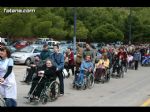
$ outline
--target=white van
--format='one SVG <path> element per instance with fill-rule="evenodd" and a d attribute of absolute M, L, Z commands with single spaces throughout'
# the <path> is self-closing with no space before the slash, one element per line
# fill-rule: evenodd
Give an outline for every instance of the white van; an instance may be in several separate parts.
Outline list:
<path fill-rule="evenodd" d="M 45 42 L 51 40 L 48 38 L 38 38 L 37 41 L 44 41 Z"/>
<path fill-rule="evenodd" d="M 46 42 L 50 47 L 54 47 L 52 46 L 56 44 L 60 45 L 60 42 L 58 41 L 48 41 Z"/>
<path fill-rule="evenodd" d="M 8 42 L 7 38 L 4 38 L 0 37 L 0 42 L 3 42 L 6 46 L 7 44 L 7 40 Z"/>

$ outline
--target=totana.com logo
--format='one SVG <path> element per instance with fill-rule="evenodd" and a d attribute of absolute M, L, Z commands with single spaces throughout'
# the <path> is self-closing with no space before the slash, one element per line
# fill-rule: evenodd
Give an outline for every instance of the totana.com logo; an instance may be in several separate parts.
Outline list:
<path fill-rule="evenodd" d="M 10 9 L 4 8 L 4 13 L 34 13 L 35 11 L 35 9 L 14 9 L 8 8 Z"/>

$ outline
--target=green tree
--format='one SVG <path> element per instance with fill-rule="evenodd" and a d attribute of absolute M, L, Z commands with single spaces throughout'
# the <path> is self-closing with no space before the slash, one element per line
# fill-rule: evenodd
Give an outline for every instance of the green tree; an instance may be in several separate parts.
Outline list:
<path fill-rule="evenodd" d="M 51 29 L 52 23 L 53 22 L 47 21 L 42 21 L 44 22 L 40 22 L 35 26 L 34 27 L 34 33 L 39 36 L 42 37 L 48 36 L 49 32 L 49 29 Z"/>
<path fill-rule="evenodd" d="M 143 27 L 141 22 L 140 21 L 137 17 L 138 16 L 136 16 L 132 14 L 131 19 L 131 38 L 132 36 L 131 41 L 137 41 L 140 36 L 141 36 L 141 32 L 143 31 Z M 127 41 L 129 38 L 129 27 L 130 23 L 129 18 L 126 18 L 125 23 L 125 31 L 124 31 L 126 39 Z"/>
<path fill-rule="evenodd" d="M 111 24 L 104 24 L 106 25 L 102 25 L 95 29 L 94 29 L 92 33 L 93 37 L 94 38 L 100 42 L 100 41 L 111 42 L 121 40 L 122 41 L 124 37 L 123 33 L 118 29 L 116 28 Z"/>
<path fill-rule="evenodd" d="M 82 21 L 77 20 L 76 31 L 76 37 L 79 41 L 82 40 L 87 39 L 87 36 L 89 31 L 88 30 L 85 26 Z M 74 26 L 73 25 L 71 26 L 70 37 L 72 37 L 73 39 L 74 35 Z"/>

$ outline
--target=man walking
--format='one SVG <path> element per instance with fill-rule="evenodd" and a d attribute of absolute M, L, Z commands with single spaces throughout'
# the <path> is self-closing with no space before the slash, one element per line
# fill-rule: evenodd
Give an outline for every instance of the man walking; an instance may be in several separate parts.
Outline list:
<path fill-rule="evenodd" d="M 135 63 L 135 70 L 138 70 L 138 65 L 140 61 L 141 57 L 141 53 L 137 50 L 139 49 L 136 49 L 134 55 L 133 54 L 133 59 Z"/>
<path fill-rule="evenodd" d="M 63 54 L 59 52 L 59 46 L 58 45 L 54 45 L 54 53 L 50 56 L 50 60 L 51 58 L 55 67 L 56 65 L 56 75 L 58 76 L 60 84 L 60 95 L 61 97 L 64 93 L 64 80 L 63 76 L 62 71 L 64 67 L 64 58 Z"/>

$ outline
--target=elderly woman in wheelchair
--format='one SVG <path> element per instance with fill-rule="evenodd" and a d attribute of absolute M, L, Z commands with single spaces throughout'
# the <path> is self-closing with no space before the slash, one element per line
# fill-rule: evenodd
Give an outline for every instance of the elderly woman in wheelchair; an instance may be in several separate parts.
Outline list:
<path fill-rule="evenodd" d="M 33 83 L 32 83 L 28 96 L 29 94 L 28 100 L 29 98 L 29 103 L 32 102 L 38 101 L 36 102 L 38 102 L 42 100 L 43 103 L 47 102 L 48 99 L 53 97 L 57 98 L 55 97 L 58 97 L 59 92 L 59 88 L 58 84 L 59 85 L 56 80 L 55 71 L 56 73 L 56 67 L 54 66 L 52 66 L 52 64 L 51 60 L 47 60 L 46 63 L 47 64 L 45 64 L 40 68 L 38 68 L 37 76 L 33 79 Z M 56 90 L 57 88 L 57 92 Z"/>
<path fill-rule="evenodd" d="M 109 63 L 110 63 L 108 58 L 107 55 L 103 55 L 101 59 L 99 61 L 95 66 L 96 67 L 95 76 L 95 82 L 99 82 L 97 83 L 101 82 L 104 83 L 104 82 L 109 80 L 110 79 L 109 72 Z"/>

